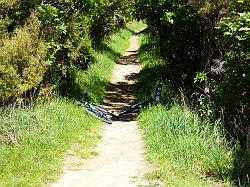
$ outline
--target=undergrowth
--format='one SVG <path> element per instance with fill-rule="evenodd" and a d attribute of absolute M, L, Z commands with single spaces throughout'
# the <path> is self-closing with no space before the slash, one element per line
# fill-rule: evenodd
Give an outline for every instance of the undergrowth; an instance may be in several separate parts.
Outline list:
<path fill-rule="evenodd" d="M 222 182 L 227 183 L 230 181 L 230 173 L 233 166 L 233 152 L 228 145 L 223 137 L 222 132 L 219 126 L 206 121 L 202 120 L 195 114 L 188 109 L 177 104 L 174 104 L 168 108 L 161 106 L 154 107 L 144 111 L 140 115 L 139 120 L 140 126 L 144 132 L 144 138 L 148 152 L 148 159 L 158 165 L 159 169 L 148 175 L 149 178 L 162 180 L 166 186 L 206 186 L 210 183 Z"/>
<path fill-rule="evenodd" d="M 143 22 L 131 22 L 131 23 L 127 25 L 127 29 L 128 29 L 133 32 L 140 32 L 146 29 L 147 27 L 147 25 Z M 137 24 L 134 24 L 135 23 Z"/>
<path fill-rule="evenodd" d="M 141 37 L 141 47 L 139 52 L 139 56 L 142 66 L 142 70 L 139 75 L 139 98 L 146 98 L 150 97 L 154 94 L 156 83 L 163 80 L 163 89 L 162 102 L 165 106 L 160 105 L 143 110 L 138 117 L 140 126 L 142 129 L 147 152 L 147 156 L 150 162 L 154 163 L 158 167 L 155 171 L 147 175 L 148 178 L 154 180 L 160 180 L 164 186 L 207 186 L 213 184 L 218 184 L 222 183 L 226 186 L 233 184 L 232 179 L 234 164 L 234 155 L 237 145 L 233 146 L 227 142 L 219 123 L 213 123 L 208 120 L 201 118 L 186 106 L 179 104 L 176 91 L 174 91 L 172 82 L 166 77 L 167 67 L 167 62 L 162 61 L 159 54 L 159 45 L 147 31 Z"/>
<path fill-rule="evenodd" d="M 105 41 L 96 48 L 98 49 L 94 51 L 91 57 L 93 63 L 89 63 L 88 69 L 87 71 L 83 70 L 77 70 L 77 73 L 73 72 L 72 81 L 68 81 L 60 87 L 60 92 L 64 95 L 71 98 L 78 100 L 83 100 L 81 99 L 97 102 L 101 101 L 105 93 L 105 89 L 108 84 L 110 79 L 112 75 L 113 68 L 118 57 L 122 55 L 122 54 L 129 46 L 129 39 L 132 35 L 132 31 L 125 28 L 115 34 L 111 36 Z M 132 25 L 137 23 L 131 23 Z"/>
<path fill-rule="evenodd" d="M 96 153 L 91 150 L 96 141 L 100 138 L 98 134 L 100 130 L 100 122 L 84 112 L 82 108 L 78 107 L 74 104 L 74 99 L 87 98 L 92 101 L 100 101 L 104 95 L 106 86 L 109 82 L 116 59 L 125 51 L 129 44 L 129 38 L 133 35 L 131 31 L 125 28 L 112 36 L 106 41 L 100 49 L 94 52 L 93 57 L 93 62 L 89 67 L 87 71 L 82 71 L 77 73 L 77 80 L 72 87 L 75 92 L 71 92 L 67 98 L 58 97 L 34 103 L 24 108 L 4 108 L 0 109 L 0 186 L 41 186 L 46 182 L 56 179 L 61 172 L 65 153 L 71 147 L 77 147 L 73 154 L 81 157 L 86 158 Z"/>
<path fill-rule="evenodd" d="M 53 98 L 52 100 L 40 103 L 25 109 L 13 109 L 1 111 L 0 122 L 1 135 L 0 152 L 0 186 L 40 186 L 46 180 L 54 179 L 60 172 L 64 153 L 71 145 L 77 142 L 84 146 L 86 154 L 77 156 L 86 157 L 91 155 L 91 147 L 98 138 L 98 130 L 99 132 L 100 122 L 85 114 L 82 108 L 76 107 L 72 101 L 64 99 L 57 99 Z"/>

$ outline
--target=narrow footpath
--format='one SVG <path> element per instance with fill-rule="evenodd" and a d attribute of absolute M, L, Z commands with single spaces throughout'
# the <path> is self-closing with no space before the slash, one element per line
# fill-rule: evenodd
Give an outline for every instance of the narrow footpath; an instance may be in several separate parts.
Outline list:
<path fill-rule="evenodd" d="M 124 116 L 118 121 L 114 121 L 111 125 L 103 124 L 102 139 L 97 148 L 99 155 L 85 161 L 85 163 L 78 170 L 74 171 L 66 170 L 62 178 L 56 183 L 51 186 L 55 187 L 127 187 L 146 186 L 150 184 L 143 178 L 145 173 L 150 170 L 150 165 L 145 161 L 144 154 L 144 149 L 140 130 L 137 125 L 136 120 L 134 115 L 130 114 Z M 131 39 L 131 46 L 122 57 L 118 60 L 113 72 L 113 75 L 111 83 L 108 88 L 107 94 L 102 103 L 103 107 L 117 111 L 121 110 L 136 100 L 136 91 L 135 89 L 137 81 L 137 76 L 140 70 L 140 66 L 138 62 L 138 55 L 137 55 L 139 47 L 138 42 L 138 36 L 136 33 Z"/>

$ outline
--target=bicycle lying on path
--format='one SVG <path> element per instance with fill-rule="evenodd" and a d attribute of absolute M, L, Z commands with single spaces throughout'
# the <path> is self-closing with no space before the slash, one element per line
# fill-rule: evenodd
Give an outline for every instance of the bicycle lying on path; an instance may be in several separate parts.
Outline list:
<path fill-rule="evenodd" d="M 104 122 L 110 124 L 113 122 L 112 119 L 116 119 L 117 120 L 123 115 L 131 113 L 135 113 L 139 111 L 140 109 L 153 103 L 156 103 L 160 101 L 162 90 L 162 83 L 158 83 L 156 87 L 155 97 L 152 101 L 148 100 L 145 100 L 141 102 L 134 104 L 130 106 L 129 107 L 118 114 L 115 114 L 104 108 L 93 103 L 85 101 L 81 102 L 77 102 L 78 105 L 84 107 L 86 112 L 91 115 Z"/>

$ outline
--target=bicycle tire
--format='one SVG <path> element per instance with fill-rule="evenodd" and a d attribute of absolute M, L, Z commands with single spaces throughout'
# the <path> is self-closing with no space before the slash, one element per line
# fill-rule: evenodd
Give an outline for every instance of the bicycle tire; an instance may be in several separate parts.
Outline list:
<path fill-rule="evenodd" d="M 135 104 L 131 106 L 128 107 L 130 108 L 123 110 L 123 111 L 119 113 L 119 117 L 125 114 L 131 113 L 135 113 L 139 111 L 139 110 L 142 106 L 143 105 L 148 102 L 147 100 L 145 101 L 143 101 Z"/>
<path fill-rule="evenodd" d="M 89 108 L 85 107 L 86 112 L 89 114 L 102 121 L 109 124 L 112 124 L 112 120 L 107 117 L 99 112 L 94 111 Z"/>
<path fill-rule="evenodd" d="M 119 117 L 108 110 L 100 106 L 94 105 L 96 104 L 91 103 L 91 105 L 95 107 L 95 108 L 101 112 L 105 113 L 105 114 L 115 118 L 119 118 Z"/>
<path fill-rule="evenodd" d="M 95 110 L 101 111 L 99 112 L 106 114 L 104 115 L 109 115 L 109 116 L 117 119 L 120 117 L 114 114 L 108 110 L 104 108 L 93 103 L 85 102 L 80 104 L 81 106 L 93 108 Z"/>

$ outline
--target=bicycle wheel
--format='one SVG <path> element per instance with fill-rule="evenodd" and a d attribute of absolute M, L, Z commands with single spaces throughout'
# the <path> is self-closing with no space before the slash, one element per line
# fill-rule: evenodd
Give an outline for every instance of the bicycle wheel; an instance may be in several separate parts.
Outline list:
<path fill-rule="evenodd" d="M 95 106 L 91 106 L 90 104 L 88 105 L 85 104 L 84 107 L 87 113 L 106 123 L 111 124 L 112 124 L 112 120 L 109 118 L 107 116 L 104 112 L 102 112 L 95 108 Z"/>
<path fill-rule="evenodd" d="M 143 107 L 143 104 L 144 106 L 146 102 L 147 104 L 147 101 L 144 101 L 140 102 L 131 106 L 128 107 L 130 108 L 123 110 L 120 114 L 119 112 L 119 117 L 125 114 L 131 113 L 135 113 L 139 111 L 139 109 Z"/>
<path fill-rule="evenodd" d="M 96 104 L 91 103 L 91 104 L 96 110 L 100 111 L 100 112 L 115 118 L 119 118 L 119 117 L 108 110 L 100 106 L 94 105 Z"/>

